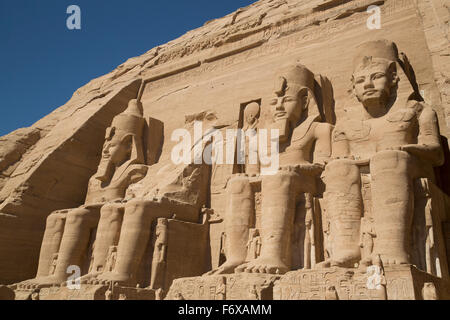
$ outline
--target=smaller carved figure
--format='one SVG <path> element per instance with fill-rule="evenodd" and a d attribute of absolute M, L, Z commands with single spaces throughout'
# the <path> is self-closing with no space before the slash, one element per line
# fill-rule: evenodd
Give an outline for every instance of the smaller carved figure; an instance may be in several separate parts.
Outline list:
<path fill-rule="evenodd" d="M 366 285 L 369 290 L 376 290 L 376 300 L 387 300 L 387 283 L 383 266 L 380 255 L 376 255 L 373 259 L 373 264 L 367 268 L 367 281 Z"/>
<path fill-rule="evenodd" d="M 58 257 L 58 253 L 55 253 L 52 258 L 51 266 L 50 268 L 49 275 L 53 275 L 56 269 L 57 261 Z"/>
<path fill-rule="evenodd" d="M 423 288 L 422 291 L 423 300 L 439 300 L 438 297 L 437 291 L 435 286 L 434 283 L 430 282 L 426 282 L 428 283 L 425 283 Z"/>
<path fill-rule="evenodd" d="M 157 223 L 155 237 L 152 265 L 151 282 L 151 289 L 162 288 L 163 277 L 166 261 L 167 244 L 168 240 L 167 219 L 159 218 Z"/>
<path fill-rule="evenodd" d="M 361 267 L 366 267 L 370 265 L 371 261 L 371 256 L 373 251 L 374 243 L 373 239 L 376 235 L 374 230 L 372 221 L 367 217 L 361 218 L 361 232 L 360 239 L 361 255 L 362 259 L 360 263 Z"/>
<path fill-rule="evenodd" d="M 315 243 L 314 234 L 315 232 L 314 227 L 313 214 L 313 209 L 312 204 L 313 198 L 311 194 L 305 194 L 305 208 L 306 212 L 305 217 L 305 228 L 304 251 L 304 269 L 310 269 L 315 263 Z"/>
<path fill-rule="evenodd" d="M 257 131 L 259 122 L 260 110 L 260 105 L 256 102 L 252 102 L 245 107 L 244 114 L 244 123 L 243 130 L 245 133 L 245 137 L 246 141 L 245 146 L 245 173 L 250 176 L 254 176 L 260 174 L 260 168 L 258 152 L 258 138 Z"/>
<path fill-rule="evenodd" d="M 249 240 L 247 244 L 247 261 L 251 261 L 252 260 L 258 258 L 261 250 L 261 238 L 258 229 L 250 229 L 249 236 Z"/>
<path fill-rule="evenodd" d="M 224 231 L 221 235 L 221 245 L 220 254 L 224 256 L 225 258 L 226 256 L 226 234 Z"/>
<path fill-rule="evenodd" d="M 37 289 L 33 291 L 31 295 L 31 300 L 35 301 L 39 301 L 40 299 L 40 291 L 41 290 Z"/>
<path fill-rule="evenodd" d="M 254 300 L 260 300 L 260 294 L 256 285 L 251 285 L 249 289 L 249 299 Z"/>
<path fill-rule="evenodd" d="M 331 301 L 335 300 L 339 300 L 339 298 L 335 287 L 334 286 L 330 286 L 328 287 L 327 287 L 325 295 L 325 300 L 331 300 Z"/>
<path fill-rule="evenodd" d="M 155 300 L 163 300 L 164 298 L 164 290 L 161 288 L 160 288 L 156 290 L 155 293 Z"/>
<path fill-rule="evenodd" d="M 110 288 L 108 288 L 108 289 L 105 293 L 105 300 L 110 301 L 108 300 L 112 300 L 112 292 Z"/>
<path fill-rule="evenodd" d="M 109 250 L 108 251 L 108 255 L 105 268 L 106 271 L 112 271 L 114 268 L 117 256 L 117 246 L 110 246 Z"/>
<path fill-rule="evenodd" d="M 219 277 L 216 288 L 215 295 L 215 299 L 218 300 L 226 300 L 226 278 L 224 277 Z"/>

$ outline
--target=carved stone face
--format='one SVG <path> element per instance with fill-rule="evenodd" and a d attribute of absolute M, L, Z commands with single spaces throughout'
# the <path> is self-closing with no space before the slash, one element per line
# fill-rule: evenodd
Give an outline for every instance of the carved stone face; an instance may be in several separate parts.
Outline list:
<path fill-rule="evenodd" d="M 283 93 L 276 93 L 270 104 L 271 106 L 270 110 L 274 122 L 280 124 L 279 128 L 286 128 L 280 131 L 280 140 L 286 139 L 289 134 L 290 130 L 293 130 L 300 119 L 306 103 L 307 91 L 305 88 L 294 87 L 292 88 L 287 88 Z"/>
<path fill-rule="evenodd" d="M 255 102 L 250 104 L 245 108 L 244 117 L 247 124 L 252 125 L 256 122 L 259 116 L 259 108 L 260 108 L 258 103 Z"/>
<path fill-rule="evenodd" d="M 102 161 L 111 161 L 114 165 L 118 166 L 127 160 L 129 156 L 131 145 L 131 135 L 125 139 L 121 139 L 117 134 L 116 136 L 113 132 L 113 137 L 107 137 L 102 152 Z"/>
<path fill-rule="evenodd" d="M 394 86 L 393 79 L 396 77 L 390 69 L 388 62 L 384 63 L 380 63 L 372 63 L 365 67 L 355 72 L 353 76 L 353 80 L 354 92 L 359 101 L 365 106 L 376 103 L 384 102 L 388 101 L 392 91 L 392 87 Z"/>

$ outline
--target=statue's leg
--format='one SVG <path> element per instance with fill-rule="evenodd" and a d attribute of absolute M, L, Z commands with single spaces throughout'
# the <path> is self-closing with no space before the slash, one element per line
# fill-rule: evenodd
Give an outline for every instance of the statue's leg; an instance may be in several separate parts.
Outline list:
<path fill-rule="evenodd" d="M 95 273 L 104 271 L 107 259 L 108 251 L 110 247 L 118 244 L 123 219 L 124 209 L 124 204 L 120 203 L 108 203 L 102 207 L 100 214 L 100 220 L 98 225 L 97 234 L 95 242 L 95 247 L 93 253 L 93 265 L 92 272 Z"/>
<path fill-rule="evenodd" d="M 23 282 L 18 285 L 20 286 L 25 286 L 34 282 L 34 280 L 49 276 L 51 264 L 54 255 L 58 253 L 63 235 L 64 228 L 66 220 L 68 210 L 62 210 L 60 211 L 56 211 L 50 214 L 47 218 L 46 223 L 46 227 L 41 247 L 38 268 L 37 274 L 35 279 L 29 280 Z"/>
<path fill-rule="evenodd" d="M 91 236 L 91 232 L 97 227 L 99 220 L 100 212 L 100 208 L 91 207 L 89 208 L 82 207 L 69 211 L 59 252 L 56 269 L 54 276 L 57 284 L 67 280 L 67 268 L 73 265 L 81 267 L 84 262 L 82 261 L 85 256 L 88 249 L 89 241 Z"/>
<path fill-rule="evenodd" d="M 361 220 L 363 209 L 363 201 L 361 191 L 361 180 L 359 167 L 350 160 L 342 159 L 333 161 L 327 165 L 323 177 L 326 187 L 326 191 L 324 194 L 324 201 L 327 214 L 329 221 L 329 244 L 331 248 L 330 252 L 331 256 L 329 260 L 316 266 L 319 267 L 331 265 L 347 267 L 353 267 L 355 263 L 359 262 L 361 258 L 360 237 L 360 232 Z"/>
<path fill-rule="evenodd" d="M 261 254 L 258 259 L 245 264 L 235 269 L 239 272 L 270 273 L 273 274 L 278 273 L 282 274 L 290 270 L 291 264 L 290 257 L 292 230 L 294 222 L 296 207 L 297 187 L 299 175 L 289 169 L 283 169 L 274 175 L 264 176 L 262 182 L 262 206 L 261 229 L 261 235 L 262 243 Z"/>
<path fill-rule="evenodd" d="M 384 264 L 401 264 L 410 262 L 409 252 L 410 250 L 409 238 L 412 231 L 413 205 L 413 177 L 412 158 L 408 153 L 401 151 L 394 151 L 390 150 L 377 153 L 371 160 L 370 166 L 372 177 L 372 207 L 375 224 L 376 238 L 374 252 L 380 255 Z"/>
<path fill-rule="evenodd" d="M 77 266 L 81 268 L 83 264 L 83 258 L 88 248 L 89 240 L 91 235 L 91 231 L 96 227 L 99 217 L 99 208 L 90 208 L 80 207 L 82 208 L 72 209 L 67 212 L 49 218 L 50 226 L 54 226 L 53 232 L 57 229 L 56 233 L 52 232 L 54 239 L 50 237 L 52 229 L 50 228 L 45 240 L 46 244 L 42 251 L 43 259 L 47 257 L 51 251 L 54 253 L 58 252 L 58 257 L 55 271 L 53 275 L 40 277 L 32 280 L 31 286 L 36 288 L 62 284 L 66 281 L 69 275 L 67 272 L 69 266 Z M 66 220 L 61 242 L 60 237 L 64 215 Z M 60 240 L 59 250 L 54 250 Z M 44 268 L 39 272 L 44 272 Z"/>
<path fill-rule="evenodd" d="M 241 174 L 230 179 L 227 188 L 227 203 L 225 219 L 226 247 L 227 256 L 226 262 L 217 269 L 210 272 L 207 274 L 222 274 L 233 273 L 236 267 L 244 263 L 247 255 L 247 245 L 249 238 L 249 230 L 252 219 L 255 213 L 254 195 L 248 177 Z"/>
<path fill-rule="evenodd" d="M 150 237 L 152 223 L 157 218 L 170 218 L 172 214 L 170 208 L 164 206 L 156 202 L 135 199 L 126 204 L 118 247 L 116 264 L 113 272 L 106 272 L 97 277 L 102 282 L 116 282 L 125 285 L 135 285 L 136 281 L 135 277 L 144 253 L 148 244 Z"/>
<path fill-rule="evenodd" d="M 67 214 L 68 211 L 56 211 L 49 215 L 46 221 L 46 227 L 43 239 L 40 253 L 39 264 L 37 273 L 37 277 L 44 277 L 49 275 L 50 269 L 50 265 L 52 261 L 53 256 L 58 253 L 63 235 Z"/>

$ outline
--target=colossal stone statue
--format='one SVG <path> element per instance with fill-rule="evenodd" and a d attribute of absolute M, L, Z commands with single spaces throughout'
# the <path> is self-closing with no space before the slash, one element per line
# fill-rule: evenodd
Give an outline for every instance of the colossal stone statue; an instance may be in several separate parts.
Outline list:
<path fill-rule="evenodd" d="M 433 167 L 443 164 L 443 152 L 441 147 L 436 114 L 431 107 L 424 103 L 418 92 L 411 66 L 406 58 L 400 59 L 395 43 L 384 40 L 366 42 L 358 47 L 355 59 L 352 80 L 354 94 L 361 106 L 355 110 L 357 114 L 349 119 L 338 122 L 333 133 L 333 159 L 326 167 L 323 177 L 326 187 L 324 196 L 330 228 L 330 259 L 321 266 L 333 266 L 352 267 L 363 259 L 363 265 L 371 264 L 371 257 L 379 254 L 384 265 L 412 263 L 411 254 L 411 239 L 414 214 L 414 194 L 415 184 L 422 177 L 434 181 Z M 370 177 L 371 199 L 371 207 L 366 209 L 361 191 L 363 175 Z"/>
<path fill-rule="evenodd" d="M 200 220 L 202 209 L 206 204 L 209 192 L 210 166 L 204 163 L 196 164 L 192 163 L 188 164 L 178 164 L 170 163 L 162 167 L 154 174 L 146 176 L 140 183 L 140 187 L 132 192 L 133 199 L 109 204 L 107 209 L 101 211 L 99 226 L 97 233 L 94 255 L 94 262 L 96 259 L 97 249 L 101 247 L 103 251 L 98 254 L 102 257 L 102 262 L 109 246 L 116 244 L 117 248 L 116 260 L 112 271 L 96 268 L 94 263 L 93 271 L 81 278 L 82 283 L 99 284 L 115 283 L 128 286 L 135 287 L 139 280 L 139 270 L 145 260 L 149 241 L 155 228 L 157 235 L 153 255 L 150 279 L 152 289 L 159 289 L 158 282 L 162 281 L 163 266 L 167 248 L 167 228 L 164 224 L 165 219 L 174 219 L 185 222 L 198 223 Z M 157 221 L 161 222 L 156 229 L 154 225 Z M 112 225 L 117 228 L 112 231 Z M 202 139 L 196 143 L 203 143 Z"/>
<path fill-rule="evenodd" d="M 225 263 L 208 274 L 223 274 L 237 272 L 274 273 L 285 273 L 291 269 L 291 236 L 297 207 L 306 193 L 314 194 L 316 190 L 316 178 L 322 171 L 325 162 L 331 155 L 331 134 L 333 126 L 323 121 L 315 93 L 315 78 L 313 73 L 301 64 L 281 69 L 277 74 L 268 118 L 263 128 L 280 129 L 280 170 L 275 174 L 255 178 L 261 183 L 262 194 L 261 241 L 261 252 L 258 258 L 246 263 L 249 230 L 254 222 L 254 194 L 251 184 L 253 183 L 246 174 L 237 174 L 229 180 L 227 188 L 227 205 L 225 217 L 226 248 L 227 258 Z"/>
<path fill-rule="evenodd" d="M 114 207 L 114 202 L 123 199 L 128 186 L 144 178 L 147 168 L 144 164 L 143 141 L 143 134 L 145 121 L 142 115 L 142 105 L 134 99 L 129 102 L 128 108 L 114 118 L 111 125 L 107 130 L 100 163 L 97 172 L 89 181 L 88 189 L 85 204 L 78 208 L 57 211 L 49 215 L 42 243 L 37 274 L 35 279 L 23 282 L 19 286 L 23 287 L 34 286 L 43 286 L 60 284 L 67 279 L 67 268 L 72 265 L 83 266 L 85 262 L 89 243 L 97 226 L 99 230 L 107 229 L 108 237 L 116 237 L 118 232 L 117 226 L 111 225 L 105 226 L 99 225 L 100 211 L 108 211 L 110 206 Z M 102 256 L 102 264 L 105 264 L 109 246 L 103 249 L 98 241 L 95 247 L 96 252 L 106 251 Z"/>

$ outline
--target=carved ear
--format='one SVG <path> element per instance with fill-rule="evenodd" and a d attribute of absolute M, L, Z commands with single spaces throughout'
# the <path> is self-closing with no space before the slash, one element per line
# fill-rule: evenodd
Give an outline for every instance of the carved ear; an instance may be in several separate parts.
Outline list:
<path fill-rule="evenodd" d="M 126 146 L 128 150 L 131 150 L 132 148 L 133 140 L 133 136 L 132 134 L 128 134 L 124 136 L 123 136 L 121 140 L 121 144 L 124 146 Z"/>
<path fill-rule="evenodd" d="M 307 110 L 307 117 L 315 116 L 321 118 L 321 114 L 319 110 L 319 106 L 315 96 L 314 92 L 309 89 L 310 88 L 305 88 L 306 90 L 305 98 L 304 103 L 304 110 Z"/>
<path fill-rule="evenodd" d="M 391 62 L 389 66 L 388 70 L 390 77 L 391 81 L 391 85 L 392 87 L 396 87 L 397 86 L 400 79 L 397 72 L 397 66 L 396 62 Z"/>
<path fill-rule="evenodd" d="M 311 93 L 309 89 L 307 88 L 303 88 L 299 91 L 298 96 L 298 98 L 301 102 L 304 110 L 308 109 L 310 100 L 311 100 Z"/>

